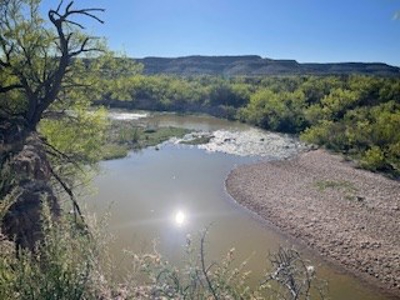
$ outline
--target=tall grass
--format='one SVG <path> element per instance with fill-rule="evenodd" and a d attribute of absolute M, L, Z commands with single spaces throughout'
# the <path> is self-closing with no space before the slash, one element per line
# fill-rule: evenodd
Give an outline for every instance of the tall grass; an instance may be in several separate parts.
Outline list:
<path fill-rule="evenodd" d="M 89 234 L 84 233 L 67 218 L 61 218 L 56 222 L 51 218 L 48 208 L 44 206 L 42 218 L 44 237 L 33 252 L 21 249 L 17 254 L 13 243 L 4 241 L 0 243 L 0 299 L 68 299 L 72 300 L 85 299 L 98 299 L 98 293 L 94 284 L 93 276 L 97 261 L 95 245 Z"/>

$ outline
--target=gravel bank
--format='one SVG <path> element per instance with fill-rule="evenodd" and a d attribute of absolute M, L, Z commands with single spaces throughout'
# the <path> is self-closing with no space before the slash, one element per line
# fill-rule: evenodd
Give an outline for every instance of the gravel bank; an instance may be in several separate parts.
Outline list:
<path fill-rule="evenodd" d="M 387 179 L 382 176 L 354 168 L 339 156 L 333 155 L 323 150 L 317 150 L 304 153 L 290 160 L 267 162 L 237 168 L 230 173 L 226 181 L 227 190 L 239 203 L 247 207 L 291 235 L 301 240 L 324 256 L 344 267 L 358 276 L 400 297 L 400 182 Z"/>

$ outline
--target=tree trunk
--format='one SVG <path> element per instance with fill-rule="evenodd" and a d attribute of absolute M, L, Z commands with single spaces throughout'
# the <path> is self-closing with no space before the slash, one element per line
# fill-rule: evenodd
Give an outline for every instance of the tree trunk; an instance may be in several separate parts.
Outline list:
<path fill-rule="evenodd" d="M 0 119 L 0 201 L 4 201 L 8 197 L 12 202 L 2 221 L 2 231 L 10 239 L 15 240 L 17 247 L 21 247 L 34 250 L 35 244 L 42 238 L 41 223 L 41 213 L 42 203 L 46 202 L 50 209 L 52 216 L 56 217 L 60 215 L 60 206 L 50 183 L 51 175 L 51 170 L 50 166 L 43 143 L 36 131 L 29 129 L 22 120 L 16 119 L 12 120 L 8 119 Z"/>

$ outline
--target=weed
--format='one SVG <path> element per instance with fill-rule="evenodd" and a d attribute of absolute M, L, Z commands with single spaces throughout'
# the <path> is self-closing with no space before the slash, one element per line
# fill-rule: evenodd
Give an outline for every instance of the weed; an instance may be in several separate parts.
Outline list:
<path fill-rule="evenodd" d="M 337 180 L 321 180 L 315 182 L 315 186 L 321 191 L 325 191 L 327 189 L 342 189 L 350 192 L 354 192 L 358 190 L 357 189 L 354 185 L 354 184 L 348 181 L 341 180 L 335 181 Z"/>

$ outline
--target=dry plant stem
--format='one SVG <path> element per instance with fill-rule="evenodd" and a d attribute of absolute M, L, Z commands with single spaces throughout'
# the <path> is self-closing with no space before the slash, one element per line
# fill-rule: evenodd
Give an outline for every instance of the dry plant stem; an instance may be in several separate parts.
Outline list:
<path fill-rule="evenodd" d="M 77 216 L 78 214 L 82 222 L 86 225 L 84 217 L 82 213 L 79 205 L 75 198 L 75 196 L 72 190 L 67 185 L 55 172 L 51 167 L 50 171 L 53 176 L 60 184 L 64 189 L 69 196 L 73 204 L 73 206 L 75 222 L 77 221 Z"/>
<path fill-rule="evenodd" d="M 205 240 L 208 230 L 206 229 L 203 233 L 201 238 L 200 245 L 200 254 L 202 271 L 208 286 L 215 300 L 217 300 L 219 299 L 214 288 L 210 279 L 208 275 L 208 272 L 209 268 L 206 268 L 205 261 L 205 257 L 204 248 Z"/>

